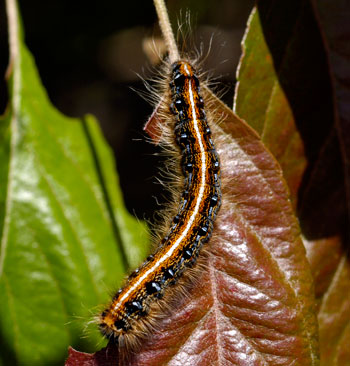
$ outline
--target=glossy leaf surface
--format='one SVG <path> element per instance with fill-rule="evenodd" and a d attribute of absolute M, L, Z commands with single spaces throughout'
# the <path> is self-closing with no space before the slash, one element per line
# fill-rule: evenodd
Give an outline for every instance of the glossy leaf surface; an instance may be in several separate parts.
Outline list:
<path fill-rule="evenodd" d="M 332 118 L 332 104 L 329 78 L 327 74 L 327 60 L 320 33 L 310 3 L 304 0 L 278 2 L 274 0 L 263 0 L 258 2 L 250 17 L 242 44 L 243 53 L 238 70 L 234 108 L 235 112 L 258 132 L 264 143 L 280 163 L 291 193 L 292 201 L 296 205 L 301 182 L 306 165 L 317 158 L 318 151 L 329 131 Z"/>
<path fill-rule="evenodd" d="M 10 101 L 6 115 L 0 122 L 0 174 L 1 178 L 0 199 L 0 224 L 1 246 L 0 269 L 0 314 L 1 354 L 4 364 L 37 365 L 52 365 L 62 363 L 69 344 L 75 344 L 89 350 L 101 339 L 96 330 L 82 341 L 83 329 L 96 311 L 96 306 L 106 301 L 108 291 L 119 284 L 126 268 L 122 254 L 123 245 L 130 261 L 135 265 L 145 253 L 145 226 L 137 222 L 125 211 L 115 172 L 115 165 L 110 152 L 95 121 L 91 116 L 81 120 L 65 117 L 52 106 L 42 86 L 32 57 L 24 44 L 15 1 L 8 1 L 8 12 L 11 56 L 9 77 Z"/>
<path fill-rule="evenodd" d="M 250 19 L 243 45 L 244 53 L 241 61 L 236 99 L 236 110 L 260 133 L 263 140 L 279 161 L 293 195 L 298 193 L 298 215 L 304 236 L 309 239 L 305 241 L 315 280 L 316 294 L 319 313 L 321 365 L 343 365 L 349 362 L 346 343 L 350 340 L 348 333 L 350 306 L 347 273 L 349 262 L 347 251 L 346 206 L 348 202 L 344 187 L 348 187 L 347 156 L 346 143 L 349 133 L 346 110 L 349 99 L 347 88 L 347 81 L 349 71 L 347 39 L 349 31 L 345 2 L 339 1 L 288 1 L 281 3 L 261 0 Z M 294 154 L 281 156 L 279 150 L 287 149 L 295 140 L 293 133 L 283 133 L 284 118 L 289 115 L 286 111 L 281 117 L 272 112 L 288 103 L 293 117 L 293 128 L 298 131 L 303 144 L 308 165 L 303 177 L 302 184 L 297 190 L 293 189 L 292 175 L 295 167 L 302 167 L 302 160 L 296 162 Z M 273 105 L 272 81 L 282 87 L 284 98 L 277 105 Z M 278 135 L 270 141 L 266 137 L 266 129 Z M 267 118 L 272 115 L 279 118 Z M 304 168 L 298 172 L 303 173 Z"/>
<path fill-rule="evenodd" d="M 221 161 L 223 203 L 217 218 L 215 232 L 208 245 L 209 256 L 204 261 L 204 268 L 197 268 L 198 279 L 193 286 L 185 286 L 187 297 L 172 294 L 175 299 L 173 309 L 159 325 L 160 329 L 147 338 L 139 352 L 129 355 L 130 359 L 125 363 L 113 345 L 93 355 L 82 354 L 72 350 L 66 365 L 112 365 L 117 357 L 120 365 L 223 365 L 318 365 L 317 329 L 311 273 L 300 237 L 298 225 L 294 216 L 280 168 L 271 154 L 267 151 L 254 131 L 238 118 L 212 94 L 206 90 L 205 98 L 216 112 L 215 118 L 225 119 L 220 128 L 213 126 L 215 142 Z"/>

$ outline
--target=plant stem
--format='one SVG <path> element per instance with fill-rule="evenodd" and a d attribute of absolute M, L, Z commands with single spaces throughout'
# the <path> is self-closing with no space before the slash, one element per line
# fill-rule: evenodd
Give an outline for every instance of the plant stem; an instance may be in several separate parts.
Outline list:
<path fill-rule="evenodd" d="M 173 32 L 171 26 L 168 14 L 164 0 L 154 0 L 154 6 L 155 6 L 159 21 L 159 23 L 167 49 L 169 53 L 169 58 L 170 64 L 180 59 L 179 53 Z"/>

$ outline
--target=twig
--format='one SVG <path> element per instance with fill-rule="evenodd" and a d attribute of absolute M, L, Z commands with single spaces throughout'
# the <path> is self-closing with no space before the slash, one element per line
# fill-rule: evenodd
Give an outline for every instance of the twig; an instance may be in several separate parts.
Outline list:
<path fill-rule="evenodd" d="M 173 32 L 171 26 L 167 10 L 165 4 L 164 0 L 154 0 L 154 3 L 158 17 L 161 30 L 165 42 L 169 53 L 169 58 L 170 64 L 180 59 L 179 53 Z"/>

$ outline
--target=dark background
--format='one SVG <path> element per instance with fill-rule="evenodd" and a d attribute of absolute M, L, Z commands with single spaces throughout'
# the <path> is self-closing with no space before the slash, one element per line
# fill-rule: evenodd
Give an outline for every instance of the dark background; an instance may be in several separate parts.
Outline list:
<path fill-rule="evenodd" d="M 43 83 L 53 104 L 66 115 L 80 117 L 88 113 L 94 114 L 98 119 L 108 142 L 114 151 L 121 184 L 128 210 L 140 218 L 152 219 L 154 212 L 159 209 L 158 203 L 164 202 L 166 194 L 154 178 L 161 163 L 162 157 L 155 155 L 159 149 L 146 141 L 142 128 L 153 108 L 130 88 L 146 91 L 138 74 L 146 78 L 150 77 L 152 68 L 142 48 L 143 41 L 148 37 L 158 37 L 159 33 L 155 11 L 151 0 L 121 1 L 104 0 L 96 1 L 52 0 L 48 1 L 32 0 L 21 0 L 19 4 L 24 26 L 26 42 L 35 59 Z M 203 42 L 205 53 L 208 49 L 210 38 L 213 37 L 213 44 L 207 60 L 204 65 L 205 71 L 211 71 L 214 78 L 218 78 L 220 89 L 225 91 L 224 99 L 231 107 L 235 77 L 235 71 L 241 52 L 240 44 L 248 17 L 254 3 L 252 0 L 172 0 L 167 3 L 173 26 L 179 18 L 185 20 L 185 10 L 190 10 L 192 21 L 192 31 L 188 38 L 193 40 L 198 49 Z M 3 0 L 0 6 L 0 73 L 4 75 L 8 60 L 8 50 L 5 5 Z M 0 112 L 3 113 L 7 103 L 6 83 L 2 76 L 0 92 Z"/>

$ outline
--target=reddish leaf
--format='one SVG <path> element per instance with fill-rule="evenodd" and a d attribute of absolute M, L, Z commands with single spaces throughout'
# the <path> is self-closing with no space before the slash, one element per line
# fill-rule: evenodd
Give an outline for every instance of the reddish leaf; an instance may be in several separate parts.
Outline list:
<path fill-rule="evenodd" d="M 152 139 L 153 143 L 157 144 L 160 142 L 161 136 L 159 136 L 159 126 L 162 122 L 162 121 L 158 116 L 157 112 L 160 105 L 163 100 L 161 100 L 156 107 L 146 123 L 144 127 L 144 129 L 150 137 Z"/>
<path fill-rule="evenodd" d="M 309 2 L 302 0 L 278 2 L 274 0 L 260 0 L 256 11 L 250 19 L 244 43 L 244 55 L 241 62 L 236 100 L 236 110 L 260 133 L 265 144 L 269 147 L 280 163 L 293 195 L 299 193 L 298 214 L 304 236 L 317 241 L 307 242 L 308 255 L 315 279 L 316 295 L 319 308 L 321 359 L 323 365 L 342 365 L 350 361 L 347 344 L 350 340 L 348 335 L 350 306 L 346 278 L 340 275 L 348 266 L 348 258 L 344 250 L 344 239 L 321 239 L 343 234 L 346 212 L 346 204 L 350 201 L 345 198 L 343 167 L 335 124 L 338 125 L 338 134 L 344 145 L 349 137 L 349 113 L 345 113 L 350 98 L 348 85 L 349 73 L 349 47 L 346 41 L 349 33 L 348 13 L 344 12 L 344 2 L 336 0 L 314 0 L 314 8 L 320 11 L 320 29 L 315 18 L 315 12 Z M 299 129 L 304 144 L 308 167 L 303 177 L 303 183 L 300 189 L 295 185 L 297 176 L 293 172 L 296 163 L 301 168 L 301 161 L 295 160 L 294 153 L 282 159 L 280 152 L 293 143 L 293 128 Z M 333 91 L 336 96 L 336 106 L 344 113 L 338 121 L 337 111 L 333 111 Z M 291 112 L 293 123 L 288 134 L 284 128 Z M 349 160 L 348 147 L 343 149 L 343 161 Z M 333 90 L 329 69 L 330 64 L 333 75 Z M 322 37 L 323 32 L 327 41 L 325 49 Z M 336 278 L 338 272 L 342 279 L 339 284 Z M 276 98 L 275 84 L 280 98 Z M 270 140 L 266 135 L 266 130 L 270 132 Z M 284 109 L 284 114 L 275 113 Z"/>
<path fill-rule="evenodd" d="M 331 128 L 332 124 L 332 100 L 325 52 L 316 22 L 308 0 L 286 0 L 282 2 L 274 0 L 260 0 L 250 18 L 243 44 L 243 53 L 238 73 L 238 82 L 235 99 L 235 110 L 239 116 L 247 121 L 261 136 L 262 140 L 279 162 L 290 190 L 293 203 L 296 203 L 300 185 L 307 159 L 310 167 L 304 177 L 305 181 Z"/>
<path fill-rule="evenodd" d="M 316 283 L 316 293 L 319 312 L 318 311 L 321 358 L 321 365 L 345 365 L 349 364 L 350 356 L 349 350 L 350 328 L 350 265 L 349 258 L 345 255 L 340 238 L 334 237 L 332 238 L 314 241 L 305 241 L 305 246 L 307 250 L 307 254 Z"/>
<path fill-rule="evenodd" d="M 168 317 L 159 323 L 160 329 L 152 334 L 142 345 L 139 351 L 129 356 L 129 361 L 122 364 L 135 366 L 168 365 L 291 365 L 317 365 L 317 331 L 311 274 L 299 233 L 298 225 L 294 216 L 280 168 L 270 153 L 266 150 L 254 131 L 238 118 L 211 93 L 204 91 L 205 100 L 211 99 L 211 104 L 216 112 L 215 118 L 226 119 L 222 126 L 213 128 L 222 166 L 223 204 L 217 219 L 216 230 L 208 246 L 210 252 L 205 262 L 206 267 L 196 285 L 188 289 L 188 296 L 179 300 Z M 95 353 L 93 364 L 89 363 L 67 361 L 67 365 L 98 365 Z"/>
<path fill-rule="evenodd" d="M 350 34 L 349 10 L 343 1 L 313 0 L 313 4 L 328 55 L 328 62 L 334 97 L 334 125 L 333 130 L 324 148 L 321 152 L 317 167 L 309 184 L 307 198 L 314 197 L 305 203 L 302 212 L 302 220 L 308 222 L 306 227 L 309 237 L 321 237 L 320 232 L 327 235 L 341 235 L 350 226 L 346 225 L 346 208 L 349 223 L 350 173 L 349 165 L 350 151 L 349 147 L 350 137 L 350 121 L 349 114 L 350 92 L 349 84 L 350 76 L 350 48 L 347 40 Z M 313 267 L 317 264 L 317 274 L 324 274 L 316 276 L 319 301 L 319 319 L 321 360 L 322 366 L 350 364 L 350 352 L 348 347 L 350 338 L 350 263 L 347 248 L 349 244 L 348 239 L 326 239 L 307 244 L 309 258 Z M 337 185 L 329 185 L 330 176 L 333 182 L 337 180 Z M 337 160 L 332 162 L 329 156 L 337 156 Z M 317 230 L 310 228 L 313 222 Z M 350 238 L 348 233 L 342 237 Z M 314 193 L 320 190 L 320 194 Z"/>
<path fill-rule="evenodd" d="M 108 346 L 93 354 L 86 353 L 77 351 L 70 347 L 69 352 L 68 359 L 65 364 L 67 366 L 74 366 L 78 365 L 89 366 L 102 366 L 115 365 L 118 357 L 118 351 L 116 347 L 110 344 Z"/>
<path fill-rule="evenodd" d="M 246 33 L 242 43 L 243 52 L 238 69 L 234 108 L 235 112 L 249 123 L 259 134 L 262 140 L 280 163 L 291 192 L 292 196 L 296 203 L 297 194 L 301 179 L 306 163 L 302 140 L 296 127 L 292 109 L 279 80 L 281 70 L 275 69 L 273 56 L 264 37 L 259 11 L 255 7 L 248 21 Z"/>
<path fill-rule="evenodd" d="M 319 309 L 323 297 L 330 285 L 342 257 L 343 251 L 340 238 L 338 237 L 330 237 L 332 238 L 309 241 L 304 238 L 304 243 L 307 253 L 307 257 L 310 264 L 312 273 L 315 280 L 315 294 Z"/>

